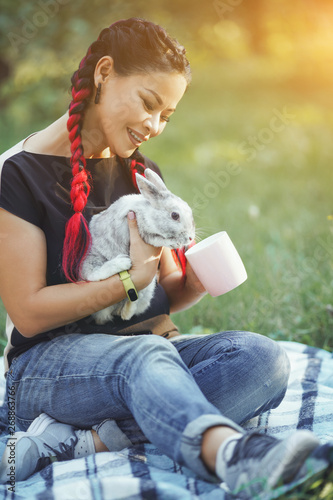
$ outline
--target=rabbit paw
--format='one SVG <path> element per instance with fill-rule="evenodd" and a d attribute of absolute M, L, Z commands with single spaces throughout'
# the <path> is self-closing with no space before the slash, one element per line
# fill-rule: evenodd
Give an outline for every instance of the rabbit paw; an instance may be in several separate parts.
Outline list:
<path fill-rule="evenodd" d="M 111 313 L 110 307 L 106 308 L 93 314 L 96 324 L 100 325 L 104 324 L 109 321 L 112 321 L 113 317 L 113 316 Z"/>
<path fill-rule="evenodd" d="M 133 303 L 129 301 L 127 302 L 126 302 L 121 311 L 121 318 L 124 320 L 128 320 L 135 314 L 136 310 L 136 304 Z"/>
<path fill-rule="evenodd" d="M 147 310 L 151 302 L 154 292 L 156 285 L 156 279 L 154 279 L 147 287 L 139 291 L 139 298 L 136 303 L 136 314 L 140 314 Z"/>
<path fill-rule="evenodd" d="M 110 277 L 124 270 L 129 270 L 132 264 L 129 256 L 125 255 L 120 255 L 110 261 L 106 261 L 103 265 L 98 268 L 93 270 L 88 276 L 88 281 L 99 281 Z"/>

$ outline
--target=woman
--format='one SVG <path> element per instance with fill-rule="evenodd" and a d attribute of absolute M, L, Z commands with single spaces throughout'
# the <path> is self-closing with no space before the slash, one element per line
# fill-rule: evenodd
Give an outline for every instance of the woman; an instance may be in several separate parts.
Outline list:
<path fill-rule="evenodd" d="M 190 70 L 184 49 L 159 26 L 140 19 L 118 21 L 100 33 L 98 40 L 91 45 L 72 78 L 72 99 L 68 113 L 48 127 L 24 140 L 1 157 L 0 225 L 3 235 L 0 262 L 0 292 L 8 314 L 7 331 L 9 338 L 6 350 L 8 394 L 15 394 L 16 424 L 23 433 L 16 435 L 16 480 L 24 479 L 50 462 L 53 455 L 62 460 L 107 450 L 117 450 L 141 440 L 149 440 L 167 455 L 209 481 L 224 481 L 232 491 L 242 490 L 242 498 L 252 498 L 254 493 L 272 487 L 280 480 L 289 481 L 294 478 L 308 456 L 319 443 L 309 431 L 297 431 L 284 442 L 266 435 L 244 433 L 239 424 L 279 404 L 285 394 L 289 372 L 289 363 L 283 350 L 268 338 L 248 332 L 224 332 L 202 338 L 181 339 L 168 314 L 187 308 L 202 298 L 206 292 L 187 263 L 185 286 L 170 249 L 150 247 L 140 239 L 133 211 L 128 214 L 132 266 L 127 277 L 130 287 L 140 291 L 150 283 L 159 268 L 159 283 L 149 310 L 131 320 L 96 326 L 91 314 L 127 297 L 119 274 L 99 282 L 80 282 L 80 267 L 89 246 L 88 222 L 93 214 L 102 210 L 122 195 L 136 192 L 133 173 L 148 166 L 159 173 L 158 166 L 136 151 L 143 142 L 161 134 L 190 83 Z M 8 455 L 2 457 L 1 474 L 5 479 Z"/>

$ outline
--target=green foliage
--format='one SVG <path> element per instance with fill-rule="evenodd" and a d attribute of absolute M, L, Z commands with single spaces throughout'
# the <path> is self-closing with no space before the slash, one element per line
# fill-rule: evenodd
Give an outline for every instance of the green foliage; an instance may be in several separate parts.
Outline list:
<path fill-rule="evenodd" d="M 64 111 L 69 101 L 70 76 L 77 67 L 87 48 L 103 28 L 118 19 L 133 16 L 148 18 L 163 25 L 186 46 L 194 68 L 204 65 L 208 62 L 218 64 L 220 60 L 233 61 L 242 60 L 250 74 L 257 71 L 252 64 L 251 54 L 271 58 L 275 66 L 279 65 L 280 77 L 301 88 L 308 85 L 313 86 L 313 80 L 332 83 L 333 77 L 331 61 L 333 39 L 332 21 L 333 5 L 328 1 L 307 0 L 305 7 L 303 2 L 283 0 L 272 2 L 268 0 L 245 0 L 238 2 L 227 0 L 213 0 L 203 5 L 201 0 L 155 0 L 151 3 L 140 0 L 114 0 L 110 2 L 103 0 L 53 0 L 23 1 L 2 0 L 0 22 L 0 84 L 0 105 L 3 124 L 10 126 L 15 123 L 16 135 L 27 134 L 35 120 L 41 127 Z M 262 78 L 268 76 L 262 64 Z M 5 136 L 0 146 L 8 144 Z M 10 78 L 5 78 L 9 71 Z"/>
<path fill-rule="evenodd" d="M 280 499 L 285 498 L 289 500 L 333 500 L 333 472 L 325 474 L 322 478 L 316 480 L 310 479 L 305 485 L 301 486 L 294 491 L 283 497 L 279 497 Z"/>

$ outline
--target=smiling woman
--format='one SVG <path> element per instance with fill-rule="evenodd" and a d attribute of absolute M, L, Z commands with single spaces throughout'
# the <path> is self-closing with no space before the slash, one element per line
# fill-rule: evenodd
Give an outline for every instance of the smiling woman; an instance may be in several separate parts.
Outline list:
<path fill-rule="evenodd" d="M 186 80 L 181 74 L 175 73 L 168 74 L 167 79 L 165 73 L 161 73 L 132 75 L 122 79 L 115 72 L 112 58 L 104 57 L 99 61 L 95 71 L 95 79 L 96 85 L 101 85 L 101 91 L 99 101 L 99 105 L 89 109 L 86 114 L 84 125 L 88 130 L 99 130 L 101 134 L 101 144 L 96 150 L 109 147 L 111 154 L 116 154 L 122 157 L 128 157 L 145 141 L 161 134 L 185 91 L 187 84 Z M 101 151 L 91 151 L 92 155 L 100 154 Z M 117 129 L 113 126 L 117 122 Z M 116 94 L 118 99 L 113 99 Z"/>
<path fill-rule="evenodd" d="M 118 21 L 100 33 L 98 40 L 91 45 L 72 78 L 72 101 L 69 108 L 69 113 L 46 129 L 26 141 L 24 148 L 31 151 L 71 157 L 74 181 L 71 196 L 75 213 L 68 222 L 64 244 L 63 265 L 66 278 L 75 282 L 79 277 L 79 269 L 90 243 L 89 230 L 82 214 L 90 189 L 89 180 L 85 170 L 86 158 L 109 157 L 116 155 L 122 158 L 128 158 L 145 141 L 160 134 L 191 80 L 191 74 L 189 64 L 185 56 L 185 50 L 177 41 L 170 38 L 162 27 L 141 20 L 132 19 L 125 21 Z M 94 133 L 94 142 L 86 141 L 84 137 L 90 137 Z M 92 100 L 95 95 L 94 103 L 100 105 L 92 107 Z M 65 121 L 69 132 L 69 144 Z"/>
<path fill-rule="evenodd" d="M 289 481 L 297 475 L 307 457 L 318 444 L 316 437 L 308 431 L 299 431 L 282 441 L 266 435 L 244 433 L 240 424 L 264 411 L 278 406 L 285 394 L 289 372 L 288 358 L 280 346 L 266 337 L 251 332 L 227 331 L 201 338 L 181 338 L 169 314 L 189 307 L 204 297 L 205 289 L 187 262 L 185 282 L 169 248 L 150 246 L 140 236 L 133 207 L 127 214 L 130 239 L 126 269 L 101 281 L 80 281 L 80 271 L 90 245 L 89 220 L 124 196 L 137 193 L 134 172 L 144 173 L 148 166 L 145 188 L 154 204 L 154 191 L 172 223 L 181 224 L 180 214 L 161 192 L 160 171 L 156 164 L 137 151 L 142 142 L 161 134 L 190 82 L 190 71 L 184 48 L 159 26 L 140 19 L 129 19 L 117 22 L 106 28 L 89 48 L 72 78 L 72 98 L 68 112 L 47 128 L 23 140 L 0 157 L 0 231 L 7 236 L 1 242 L 0 265 L 0 294 L 8 313 L 7 328 L 8 342 L 5 353 L 8 392 L 15 387 L 15 426 L 23 432 L 15 435 L 15 480 L 22 480 L 54 461 L 81 457 L 100 451 L 117 451 L 133 444 L 150 441 L 164 453 L 208 481 L 225 481 L 230 489 L 248 499 L 278 484 L 280 480 Z M 148 287 L 159 270 L 159 279 L 148 308 L 128 319 L 118 316 L 100 325 L 94 319 L 94 313 L 126 300 L 135 301 L 138 292 Z M 0 480 L 7 481 L 10 449 L 6 444 L 0 466 Z M 155 202 L 154 218 L 161 217 Z"/>

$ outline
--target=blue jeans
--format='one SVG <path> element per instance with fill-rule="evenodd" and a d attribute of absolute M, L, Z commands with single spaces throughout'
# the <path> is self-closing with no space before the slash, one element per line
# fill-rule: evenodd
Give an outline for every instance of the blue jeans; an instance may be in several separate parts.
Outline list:
<path fill-rule="evenodd" d="M 202 435 L 205 430 L 215 425 L 227 425 L 243 433 L 239 424 L 269 409 L 279 405 L 285 393 L 290 369 L 287 356 L 279 345 L 266 337 L 248 332 L 229 331 L 207 336 L 191 338 L 178 337 L 173 341 L 154 335 L 142 335 L 129 337 L 100 334 L 68 334 L 36 345 L 13 360 L 7 378 L 7 387 L 16 386 L 15 410 L 17 427 L 24 431 L 42 411 L 64 423 L 71 424 L 78 428 L 91 429 L 94 425 L 103 442 L 103 435 L 112 421 L 119 431 L 119 436 L 125 434 L 132 444 L 143 436 L 176 462 L 186 466 L 205 479 L 215 481 L 215 477 L 208 472 L 200 457 Z M 136 438 L 139 426 L 142 432 L 140 437 Z"/>

